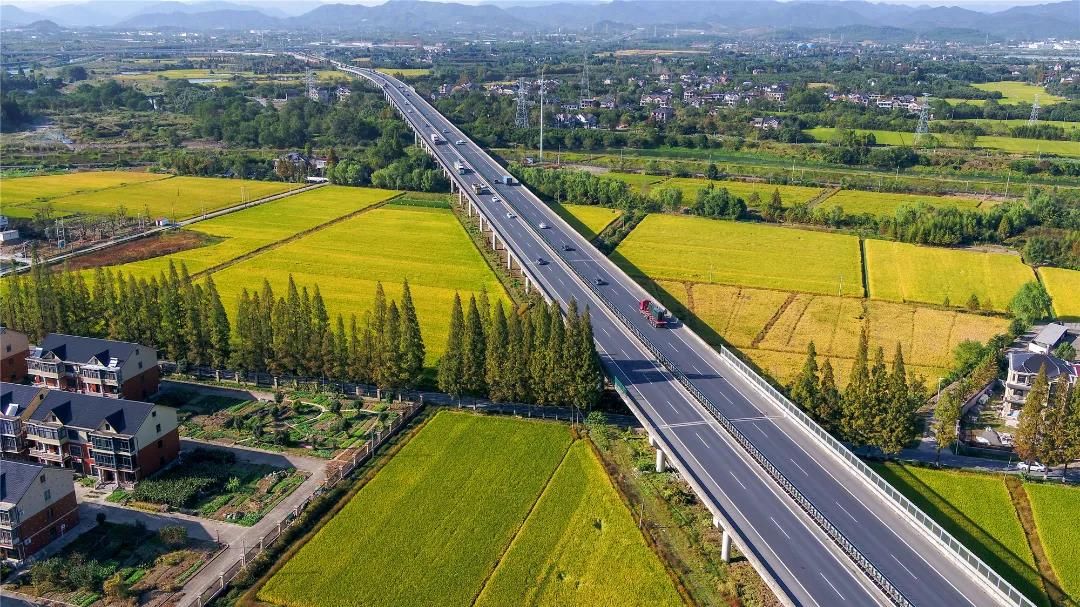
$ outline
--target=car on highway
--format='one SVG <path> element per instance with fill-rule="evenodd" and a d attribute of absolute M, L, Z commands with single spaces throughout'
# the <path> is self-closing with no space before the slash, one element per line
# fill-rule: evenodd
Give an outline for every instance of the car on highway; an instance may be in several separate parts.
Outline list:
<path fill-rule="evenodd" d="M 455 145 L 464 145 L 465 143 L 465 141 L 461 139 L 457 139 L 459 140 L 456 140 Z"/>
<path fill-rule="evenodd" d="M 542 222 L 538 224 L 539 229 L 547 229 L 549 228 L 548 224 Z"/>
<path fill-rule="evenodd" d="M 538 257 L 536 260 L 537 265 L 544 266 L 542 265 L 547 265 L 547 262 L 548 263 L 546 259 L 542 257 Z"/>
<path fill-rule="evenodd" d="M 569 252 L 570 251 L 574 251 L 575 249 L 572 245 L 564 243 L 562 246 L 562 250 L 565 251 Z"/>
<path fill-rule="evenodd" d="M 442 133 L 446 134 L 447 132 L 448 134 L 449 130 L 445 128 L 443 130 L 442 128 Z"/>
<path fill-rule="evenodd" d="M 607 284 L 606 280 L 600 276 L 596 276 L 594 280 L 594 284 L 598 286 L 602 286 Z"/>
<path fill-rule="evenodd" d="M 1017 463 L 1017 469 L 1026 472 L 1039 473 L 1044 472 L 1048 469 L 1046 466 L 1038 462 L 1022 462 Z"/>
<path fill-rule="evenodd" d="M 508 219 L 512 219 L 516 218 L 516 215 L 512 212 L 508 212 L 507 211 L 506 216 Z"/>
<path fill-rule="evenodd" d="M 498 196 L 492 196 L 491 201 L 494 203 L 498 203 L 502 201 Z"/>

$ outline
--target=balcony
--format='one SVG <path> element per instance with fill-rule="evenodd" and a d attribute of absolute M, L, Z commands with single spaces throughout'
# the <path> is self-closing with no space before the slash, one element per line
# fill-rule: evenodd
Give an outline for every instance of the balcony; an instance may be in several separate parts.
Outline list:
<path fill-rule="evenodd" d="M 27 433 L 29 438 L 34 441 L 58 446 L 67 441 L 67 432 L 65 428 L 60 427 L 56 428 L 36 426 L 30 425 Z"/>
<path fill-rule="evenodd" d="M 121 383 L 117 373 L 83 369 L 81 372 L 80 377 L 83 383 L 97 385 L 106 385 L 117 386 Z"/>
<path fill-rule="evenodd" d="M 47 449 L 42 449 L 31 447 L 29 450 L 29 456 L 53 462 L 63 463 L 68 458 L 67 454 L 61 451 L 55 451 Z"/>
<path fill-rule="evenodd" d="M 27 359 L 27 367 L 31 375 L 36 375 L 47 378 L 56 379 L 60 377 L 63 373 L 60 365 Z"/>
<path fill-rule="evenodd" d="M 0 547 L 14 549 L 15 545 L 19 543 L 19 538 L 15 532 L 4 530 L 0 530 Z"/>
<path fill-rule="evenodd" d="M 9 510 L 0 512 L 0 528 L 10 529 L 18 525 L 19 523 L 18 513 L 13 510 Z"/>

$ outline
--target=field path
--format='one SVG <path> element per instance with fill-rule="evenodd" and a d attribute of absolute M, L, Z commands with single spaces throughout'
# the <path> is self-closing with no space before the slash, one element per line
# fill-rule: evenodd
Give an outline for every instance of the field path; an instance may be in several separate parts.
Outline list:
<path fill-rule="evenodd" d="M 819 194 L 808 201 L 807 200 L 808 208 L 812 210 L 823 202 L 841 190 L 840 186 L 833 186 L 824 190 Z"/>
<path fill-rule="evenodd" d="M 190 275 L 193 280 L 212 274 L 259 255 L 314 233 L 331 226 L 353 218 L 374 209 L 379 208 L 405 195 L 404 191 L 396 195 L 348 214 L 335 218 L 302 231 L 280 240 L 272 242 L 257 248 L 237 257 L 228 260 Z"/>
<path fill-rule="evenodd" d="M 772 328 L 785 312 L 789 306 L 793 303 L 797 297 L 797 293 L 792 292 L 767 322 L 758 334 L 754 338 L 751 342 L 750 348 L 756 348 L 765 339 Z"/>

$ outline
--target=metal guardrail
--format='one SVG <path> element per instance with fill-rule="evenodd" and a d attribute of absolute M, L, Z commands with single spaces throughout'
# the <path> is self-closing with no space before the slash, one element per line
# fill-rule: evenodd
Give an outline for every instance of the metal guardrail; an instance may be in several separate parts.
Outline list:
<path fill-rule="evenodd" d="M 864 479 L 881 492 L 928 533 L 958 557 L 988 584 L 1007 598 L 1014 605 L 1021 607 L 1035 607 L 1034 603 L 992 569 L 901 493 L 798 407 L 756 373 L 743 361 L 725 347 L 720 347 L 720 356 L 751 382 L 785 412 L 793 418 L 843 460 L 861 474 Z"/>
<path fill-rule="evenodd" d="M 914 605 L 806 496 L 725 416 L 711 402 L 639 329 L 570 262 L 547 236 L 530 225 L 529 229 L 548 246 L 609 310 L 656 358 L 689 393 L 694 396 L 735 440 L 853 561 L 893 603 L 900 607 Z M 1017 607 L 1035 607 L 1033 603 L 896 489 L 726 348 L 721 347 L 720 356 L 760 389 L 776 404 L 858 472 L 871 484 L 924 529 L 933 538 L 954 554 L 986 583 Z M 497 224 L 489 219 L 493 230 Z M 533 280 L 541 290 L 541 282 Z M 506 204 L 514 206 L 508 198 Z"/>

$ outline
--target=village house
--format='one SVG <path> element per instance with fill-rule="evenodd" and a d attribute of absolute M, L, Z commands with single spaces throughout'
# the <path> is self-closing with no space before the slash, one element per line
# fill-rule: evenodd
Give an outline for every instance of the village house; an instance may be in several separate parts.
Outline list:
<path fill-rule="evenodd" d="M 0 382 L 0 453 L 4 459 L 27 457 L 26 428 L 26 422 L 47 393 L 46 388 Z"/>
<path fill-rule="evenodd" d="M 29 353 L 29 341 L 26 334 L 0 326 L 0 381 L 8 381 L 12 382 L 21 381 L 27 376 L 27 364 L 26 360 Z"/>
<path fill-rule="evenodd" d="M 1065 338 L 1067 334 L 1067 327 L 1059 323 L 1050 323 L 1043 327 L 1035 337 L 1028 343 L 1028 351 L 1044 354 L 1050 354 Z"/>
<path fill-rule="evenodd" d="M 674 110 L 670 107 L 663 106 L 655 108 L 651 111 L 650 115 L 653 120 L 657 122 L 666 122 L 674 117 Z"/>
<path fill-rule="evenodd" d="M 761 130 L 779 130 L 781 126 L 780 118 L 775 117 L 766 117 L 760 118 L 754 118 L 751 123 L 754 128 Z"/>
<path fill-rule="evenodd" d="M 76 500 L 72 472 L 39 464 L 4 460 L 0 476 L 0 557 L 22 561 L 35 554 L 51 542 L 77 526 L 79 520 L 78 504 Z"/>
<path fill-rule="evenodd" d="M 48 334 L 25 360 L 34 385 L 51 389 L 92 394 L 116 398 L 145 399 L 156 393 L 159 387 L 160 371 L 157 364 L 157 351 L 153 348 L 133 343 L 60 334 Z"/>
<path fill-rule="evenodd" d="M 1078 371 L 1075 366 L 1052 355 L 1038 352 L 1014 350 L 1007 353 L 1008 367 L 1002 409 L 1002 415 L 1007 418 L 1014 418 L 1025 402 L 1040 368 L 1044 369 L 1050 383 L 1063 382 L 1076 384 Z"/>
<path fill-rule="evenodd" d="M 670 107 L 672 103 L 672 95 L 669 93 L 649 93 L 641 95 L 640 104 L 642 106 L 655 105 L 661 107 Z"/>
<path fill-rule="evenodd" d="M 73 469 L 83 474 L 97 477 L 101 483 L 130 486 L 168 464 L 178 456 L 180 445 L 176 410 L 171 407 L 143 402 L 56 391 L 50 391 L 35 408 L 26 423 L 28 454 L 42 464 Z"/>

